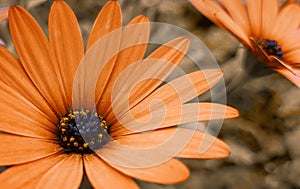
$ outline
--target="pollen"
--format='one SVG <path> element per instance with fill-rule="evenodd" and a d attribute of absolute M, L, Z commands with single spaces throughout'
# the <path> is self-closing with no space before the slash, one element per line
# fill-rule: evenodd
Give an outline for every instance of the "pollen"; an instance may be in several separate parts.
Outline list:
<path fill-rule="evenodd" d="M 87 110 L 77 110 L 66 113 L 59 121 L 58 124 L 58 131 L 59 143 L 64 149 L 65 153 L 75 153 L 82 154 L 93 153 L 93 151 L 98 149 L 105 145 L 110 139 L 109 132 L 108 133 L 109 126 L 105 120 L 95 112 Z"/>
<path fill-rule="evenodd" d="M 257 43 L 268 55 L 272 55 L 277 57 L 280 60 L 284 59 L 283 58 L 283 54 L 281 48 L 281 46 L 276 42 L 278 41 L 273 40 L 263 39 L 259 39 L 258 38 Z"/>

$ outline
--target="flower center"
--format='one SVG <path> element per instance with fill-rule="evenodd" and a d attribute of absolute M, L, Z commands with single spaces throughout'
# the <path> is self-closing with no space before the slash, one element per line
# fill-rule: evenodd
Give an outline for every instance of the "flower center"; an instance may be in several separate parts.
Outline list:
<path fill-rule="evenodd" d="M 281 46 L 276 42 L 278 41 L 273 40 L 263 39 L 259 39 L 258 38 L 257 43 L 268 55 L 273 55 L 277 57 L 277 58 L 281 60 L 283 59 L 282 57 L 282 53 Z"/>
<path fill-rule="evenodd" d="M 93 153 L 93 150 L 96 150 L 107 143 L 110 139 L 108 131 L 109 126 L 103 118 L 99 116 L 96 112 L 92 112 L 88 110 L 82 110 L 80 111 L 72 111 L 66 114 L 59 120 L 58 127 L 58 134 L 60 145 L 64 148 L 66 153 L 78 153 L 80 154 Z"/>

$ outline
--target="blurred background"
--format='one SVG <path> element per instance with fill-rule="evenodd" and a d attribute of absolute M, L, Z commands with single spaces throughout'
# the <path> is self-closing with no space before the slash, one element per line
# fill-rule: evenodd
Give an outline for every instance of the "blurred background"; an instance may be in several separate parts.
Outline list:
<path fill-rule="evenodd" d="M 266 68 L 249 55 L 242 45 L 226 31 L 218 27 L 203 16 L 186 0 L 118 0 L 122 8 L 124 25 L 134 17 L 141 14 L 148 16 L 151 22 L 168 23 L 185 29 L 197 36 L 210 49 L 223 71 L 227 89 L 227 104 L 240 110 L 240 118 L 225 121 L 219 136 L 223 140 L 231 147 L 232 152 L 229 158 L 218 160 L 183 160 L 189 167 L 191 171 L 191 177 L 187 182 L 176 185 L 160 185 L 137 181 L 142 189 L 265 189 L 296 189 L 300 187 L 300 90 L 295 86 L 278 74 Z M 74 11 L 79 21 L 83 36 L 86 42 L 94 20 L 101 8 L 107 1 L 101 0 L 65 0 Z M 18 4 L 29 10 L 47 33 L 47 20 L 52 1 L 46 0 L 1 0 L 0 7 Z M 7 21 L 0 24 L 0 37 L 12 52 L 13 48 L 7 27 Z M 187 72 L 195 70 L 195 66 L 186 61 L 184 66 Z M 85 178 L 81 188 L 92 188 Z M 206 61 L 204 56 L 200 56 L 197 62 Z M 201 101 L 208 99 L 205 95 L 200 97 Z M 163 32 L 162 37 L 167 34 Z"/>

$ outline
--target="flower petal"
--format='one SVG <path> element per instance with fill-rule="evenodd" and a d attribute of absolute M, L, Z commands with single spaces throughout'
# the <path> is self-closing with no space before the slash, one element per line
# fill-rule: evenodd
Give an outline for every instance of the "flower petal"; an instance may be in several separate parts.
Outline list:
<path fill-rule="evenodd" d="M 299 27 L 300 21 L 300 9 L 299 5 L 295 4 L 290 4 L 288 5 L 283 7 L 280 11 L 276 19 L 276 22 L 274 26 L 273 27 L 272 36 L 274 36 L 274 39 L 279 39 L 284 36 L 289 35 Z"/>
<path fill-rule="evenodd" d="M 107 120 L 113 120 L 114 118 L 113 113 L 119 117 L 130 109 L 147 96 L 162 83 L 165 79 L 176 67 L 180 63 L 186 52 L 188 48 L 189 44 L 189 40 L 184 37 L 180 37 L 165 44 L 159 48 L 150 55 L 142 62 L 133 65 L 124 71 L 118 78 L 114 87 L 111 95 L 113 100 L 112 105 L 114 113 L 110 109 L 110 113 L 107 117 Z M 129 107 L 127 107 L 129 102 Z"/>
<path fill-rule="evenodd" d="M 65 154 L 61 154 L 63 155 L 54 155 L 38 160 L 29 163 L 18 165 L 16 165 L 6 170 L 0 174 L 0 179 L 1 187 L 6 188 L 12 188 L 12 187 L 16 189 L 31 188 L 36 188 L 36 185 L 42 175 L 46 173 L 50 168 L 56 165 L 56 164 L 67 156 L 69 156 Z"/>
<path fill-rule="evenodd" d="M 300 76 L 298 76 L 289 71 L 290 70 L 277 68 L 275 69 L 274 70 L 282 75 L 293 83 L 299 88 L 300 88 Z"/>
<path fill-rule="evenodd" d="M 220 104 L 210 103 L 188 103 L 190 104 L 178 105 L 173 105 L 165 109 L 160 103 L 160 106 L 155 107 L 153 111 L 149 113 L 146 108 L 140 111 L 133 114 L 134 119 L 128 116 L 118 121 L 123 125 L 113 125 L 111 132 L 111 136 L 118 136 L 131 133 L 137 132 L 146 131 L 178 125 L 183 124 L 195 122 L 222 119 L 233 118 L 238 116 L 239 114 L 237 110 L 228 106 Z"/>
<path fill-rule="evenodd" d="M 104 91 L 117 58 L 117 53 L 121 52 L 119 51 L 122 33 L 122 18 L 120 6 L 117 1 L 113 1 L 111 0 L 103 7 L 97 17 L 91 32 L 87 46 L 87 51 L 80 64 L 76 74 L 74 82 L 73 95 L 73 109 L 88 108 L 95 108 L 95 99 L 100 97 Z M 96 86 L 97 80 L 101 81 L 101 85 Z M 97 90 L 96 93 L 96 98 L 95 95 L 95 90 Z"/>
<path fill-rule="evenodd" d="M 206 4 L 207 0 L 189 0 L 197 10 L 198 10 L 206 17 L 216 24 L 221 27 L 223 27 L 222 23 L 216 18 L 214 14 L 216 13 L 213 10 L 206 6 Z M 218 6 L 214 1 L 213 3 L 217 6 Z"/>
<path fill-rule="evenodd" d="M 99 94 L 99 96 L 96 100 L 98 101 L 100 97 L 100 100 L 98 106 L 98 111 L 101 115 L 106 116 L 110 111 L 111 107 L 111 92 L 116 81 L 119 76 L 128 66 L 137 62 L 141 60 L 145 53 L 150 35 L 150 24 L 148 18 L 144 16 L 137 16 L 127 25 L 122 33 L 122 40 L 121 40 L 119 53 L 117 55 L 113 69 L 105 88 L 105 92 L 101 93 L 102 92 L 96 90 L 96 94 Z M 97 86 L 103 85 L 103 81 L 100 76 Z M 95 89 L 100 88 L 99 86 Z"/>
<path fill-rule="evenodd" d="M 217 19 L 220 26 L 226 29 L 231 32 L 234 36 L 241 40 L 246 46 L 251 47 L 250 44 L 247 33 L 243 30 L 243 28 L 234 21 L 230 16 L 217 2 L 210 0 L 202 0 L 203 3 L 206 9 L 214 15 L 215 18 L 213 20 Z"/>
<path fill-rule="evenodd" d="M 135 148 L 148 148 L 152 147 L 156 148 L 156 155 L 164 153 L 168 153 L 177 157 L 184 158 L 207 159 L 223 158 L 228 156 L 230 152 L 229 148 L 224 142 L 217 138 L 206 133 L 201 132 L 194 130 L 178 128 L 168 128 L 166 129 L 161 129 L 151 132 L 147 132 L 121 136 L 116 139 L 120 144 Z M 205 150 L 204 152 L 200 152 L 200 144 Z"/>
<path fill-rule="evenodd" d="M 8 13 L 9 7 L 4 7 L 6 8 L 1 8 L 0 11 L 0 21 L 2 21 L 6 19 L 7 19 L 8 15 Z"/>
<path fill-rule="evenodd" d="M 247 6 L 248 14 L 249 19 L 252 31 L 252 35 L 251 36 L 255 38 L 261 36 L 262 24 L 262 1 L 265 1 L 263 0 L 247 0 L 246 2 Z"/>
<path fill-rule="evenodd" d="M 12 38 L 17 52 L 20 58 L 21 62 L 27 73 L 35 85 L 47 101 L 59 115 L 63 115 L 67 110 L 66 98 L 64 92 L 62 83 L 61 76 L 58 72 L 59 68 L 54 55 L 50 48 L 49 43 L 45 35 L 42 30 L 37 23 L 28 12 L 19 6 L 9 8 L 9 25 Z"/>
<path fill-rule="evenodd" d="M 241 0 L 229 0 L 231 1 L 225 0 L 220 0 L 220 1 L 225 7 L 234 21 L 236 23 L 240 26 L 247 35 L 250 35 L 251 33 L 251 32 L 248 15 L 245 6 Z"/>
<path fill-rule="evenodd" d="M 1 103 L 0 110 L 1 111 L 0 118 L 1 122 L 0 126 L 0 130 L 9 133 L 38 138 L 50 139 L 56 137 L 55 132 L 56 132 L 56 128 L 49 118 L 44 115 L 38 108 L 20 94 L 6 85 L 0 82 L 1 93 L 0 98 Z"/>
<path fill-rule="evenodd" d="M 295 65 L 300 63 L 300 48 L 296 49 L 295 49 L 284 54 L 284 59 L 285 61 Z"/>
<path fill-rule="evenodd" d="M 1 68 L 0 77 L 1 89 L 11 88 L 11 91 L 16 91 L 12 93 L 17 93 L 26 99 L 40 110 L 44 115 L 44 116 L 50 120 L 55 120 L 56 116 L 55 114 L 47 102 L 34 85 L 31 81 L 27 74 L 24 70 L 18 59 L 2 46 L 0 46 L 0 64 Z"/>
<path fill-rule="evenodd" d="M 76 17 L 73 12 L 67 4 L 63 1 L 54 1 L 50 12 L 49 19 L 49 29 L 50 45 L 57 58 L 59 68 L 58 73 L 59 71 L 61 76 L 62 74 L 64 89 L 66 93 L 68 107 L 72 107 L 72 90 L 74 77 L 80 61 L 83 56 L 84 52 L 84 48 L 80 30 Z"/>
<path fill-rule="evenodd" d="M 127 175 L 135 178 L 141 180 L 149 182 L 157 183 L 162 184 L 176 184 L 182 182 L 183 182 L 188 179 L 189 175 L 189 171 L 187 167 L 181 162 L 177 160 L 173 159 L 159 165 L 153 167 L 143 168 L 128 168 L 115 165 L 111 165 L 115 168 L 121 172 Z"/>
<path fill-rule="evenodd" d="M 129 177 L 125 175 L 118 171 L 102 160 L 97 156 L 93 154 L 89 154 L 91 155 L 84 155 L 84 165 L 87 176 L 94 188 L 101 188 L 108 189 L 112 188 L 133 189 L 137 189 L 139 188 L 137 184 Z"/>
<path fill-rule="evenodd" d="M 59 146 L 55 143 L 53 141 L 42 139 L 38 139 L 32 138 L 13 135 L 7 134 L 0 134 L 1 141 L 0 146 L 0 165 L 3 166 L 11 165 L 30 162 L 31 161 L 43 158 L 59 152 L 61 150 Z"/>
<path fill-rule="evenodd" d="M 276 19 L 278 12 L 279 8 L 279 4 L 278 0 L 262 0 L 262 10 L 263 10 L 261 14 L 262 14 L 262 26 L 261 32 L 262 38 L 267 39 L 269 38 L 272 33 L 272 32 L 274 25 L 274 20 Z"/>
<path fill-rule="evenodd" d="M 199 132 L 195 132 L 190 142 L 185 147 L 176 157 L 183 158 L 204 159 L 209 159 L 224 158 L 229 156 L 230 154 L 230 149 L 228 145 L 221 140 L 217 138 L 206 133 Z M 202 144 L 203 148 L 201 150 L 201 146 Z"/>
<path fill-rule="evenodd" d="M 118 2 L 116 1 L 110 0 L 101 10 L 98 15 L 94 23 L 94 25 L 90 34 L 87 46 L 87 50 L 88 49 L 97 41 L 110 32 L 122 27 L 122 15 L 120 6 Z"/>
<path fill-rule="evenodd" d="M 56 188 L 62 188 L 75 189 L 79 188 L 81 181 L 83 177 L 83 167 L 82 156 L 79 154 L 71 154 L 69 155 L 65 155 L 65 157 L 60 161 L 53 166 L 44 173 L 37 184 L 36 188 L 51 189 L 55 187 Z"/>
<path fill-rule="evenodd" d="M 164 85 L 156 90 L 136 105 L 131 111 L 138 112 L 142 109 L 148 108 L 152 101 L 158 100 L 162 102 L 166 105 L 182 104 L 200 95 L 205 92 L 211 88 L 219 81 L 223 74 L 222 71 L 214 69 L 208 69 L 206 70 L 198 71 L 185 75 L 170 82 Z M 118 119 L 120 119 L 124 116 L 119 116 Z M 119 109 L 125 109 L 120 107 Z M 118 115 L 122 115 L 119 112 Z M 131 113 L 130 111 L 126 114 Z M 127 110 L 128 112 L 128 107 Z"/>

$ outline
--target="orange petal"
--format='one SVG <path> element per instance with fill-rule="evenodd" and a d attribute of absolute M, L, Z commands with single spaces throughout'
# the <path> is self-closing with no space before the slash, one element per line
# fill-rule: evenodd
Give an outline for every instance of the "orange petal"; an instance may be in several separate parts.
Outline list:
<path fill-rule="evenodd" d="M 41 176 L 47 172 L 50 168 L 54 166 L 60 161 L 69 155 L 63 154 L 61 155 L 54 155 L 38 160 L 28 163 L 14 166 L 6 170 L 0 174 L 0 179 L 1 187 L 6 188 L 22 189 L 25 188 L 36 188 L 36 186 Z"/>
<path fill-rule="evenodd" d="M 209 103 L 188 103 L 190 104 L 185 104 L 181 107 L 175 106 L 171 106 L 167 109 L 164 107 L 159 107 L 155 108 L 152 112 L 148 113 L 142 110 L 141 113 L 137 112 L 136 115 L 133 115 L 135 119 L 132 119 L 132 117 L 125 117 L 118 122 L 123 125 L 114 125 L 111 130 L 112 136 L 118 136 L 134 132 L 138 132 L 151 130 L 189 123 L 201 121 L 206 121 L 211 120 L 232 118 L 237 117 L 239 114 L 237 110 L 233 108 L 221 104 Z"/>
<path fill-rule="evenodd" d="M 0 130 L 6 132 L 26 136 L 48 139 L 52 138 L 56 138 L 56 127 L 47 116 L 46 116 L 34 105 L 17 92 L 9 87 L 0 82 L 1 94 L 0 99 L 1 103 L 0 110 L 1 111 L 0 118 L 1 122 L 0 126 Z"/>
<path fill-rule="evenodd" d="M 50 189 L 57 188 L 62 188 L 75 189 L 79 188 L 83 175 L 83 165 L 82 156 L 78 154 L 68 154 L 70 155 L 65 155 L 65 157 L 60 161 L 53 166 L 44 173 L 37 184 L 36 188 Z"/>
<path fill-rule="evenodd" d="M 61 151 L 60 147 L 55 143 L 53 141 L 42 139 L 38 139 L 32 138 L 13 135 L 7 134 L 0 134 L 1 141 L 0 146 L 0 165 L 3 166 L 11 165 L 29 162 L 35 160 L 43 158 L 59 152 L 60 151 Z"/>
<path fill-rule="evenodd" d="M 231 1 L 225 0 L 220 0 L 220 1 L 225 7 L 234 21 L 236 23 L 240 26 L 247 35 L 250 35 L 251 33 L 251 32 L 248 15 L 245 6 L 241 0 L 229 0 Z"/>
<path fill-rule="evenodd" d="M 274 70 L 282 75 L 293 83 L 299 88 L 300 88 L 300 76 L 298 76 L 289 71 L 290 70 L 277 68 L 275 69 Z M 299 73 L 299 70 L 298 71 Z"/>
<path fill-rule="evenodd" d="M 141 108 L 142 109 L 148 108 L 149 105 L 152 101 L 157 100 L 163 101 L 165 105 L 170 104 L 170 105 L 178 103 L 178 98 L 182 104 L 200 95 L 205 92 L 211 88 L 219 81 L 223 74 L 222 71 L 214 69 L 208 69 L 204 70 L 194 72 L 183 76 L 172 81 L 164 85 L 156 90 L 151 94 L 144 99 L 131 110 L 135 112 L 139 112 Z M 121 116 L 117 118 L 121 119 Z"/>
<path fill-rule="evenodd" d="M 72 90 L 74 78 L 77 69 L 81 59 L 84 53 L 84 48 L 80 30 L 76 17 L 73 12 L 67 4 L 63 1 L 54 1 L 50 12 L 49 19 L 49 29 L 50 45 L 57 58 L 59 68 L 58 72 L 63 76 L 63 81 L 64 89 L 66 93 L 68 107 L 72 107 Z"/>
<path fill-rule="evenodd" d="M 250 42 L 247 34 L 243 29 L 242 27 L 232 20 L 232 18 L 221 8 L 219 6 L 217 10 L 216 8 L 215 14 L 216 18 L 223 24 L 223 26 L 242 42 L 242 43 L 248 47 L 252 47 L 250 46 Z M 213 1 L 207 1 L 208 6 L 209 6 L 213 5 Z"/>
<path fill-rule="evenodd" d="M 176 67 L 180 63 L 186 52 L 188 48 L 189 44 L 189 40 L 184 37 L 180 37 L 165 44 L 159 48 L 150 55 L 142 62 L 133 65 L 123 72 L 118 78 L 114 87 L 111 95 L 113 100 L 112 104 L 114 113 L 110 109 L 110 112 L 115 114 L 118 117 L 127 111 L 147 96 L 162 83 L 165 79 Z M 107 116 L 107 120 L 113 120 L 111 114 Z M 129 107 L 125 107 L 129 104 Z"/>
<path fill-rule="evenodd" d="M 181 162 L 177 160 L 173 159 L 159 165 L 153 167 L 141 168 L 128 168 L 115 165 L 111 165 L 115 168 L 121 172 L 127 175 L 135 178 L 141 180 L 149 182 L 157 183 L 162 184 L 175 184 L 186 181 L 188 179 L 189 175 L 189 171 L 187 167 Z"/>
<path fill-rule="evenodd" d="M 262 22 L 262 1 L 265 1 L 263 0 L 247 0 L 246 2 L 247 6 L 249 19 L 252 31 L 252 35 L 251 36 L 255 38 L 261 36 Z"/>
<path fill-rule="evenodd" d="M 229 148 L 224 142 L 209 134 L 193 130 L 188 129 L 176 128 L 169 128 L 167 129 L 162 129 L 151 132 L 140 133 L 123 136 L 120 136 L 117 140 L 120 144 L 135 148 L 144 148 L 144 149 L 152 147 L 155 148 L 154 153 L 152 153 L 156 155 L 161 154 L 167 154 L 182 158 L 212 159 L 219 158 L 223 158 L 228 156 L 230 152 Z M 205 150 L 204 152 L 200 152 L 200 146 Z"/>
<path fill-rule="evenodd" d="M 209 159 L 224 158 L 229 156 L 230 154 L 230 149 L 226 143 L 219 139 L 206 133 L 199 132 L 195 132 L 191 140 L 190 141 L 180 153 L 176 155 L 176 157 L 183 158 L 204 159 Z"/>
<path fill-rule="evenodd" d="M 111 107 L 111 92 L 116 81 L 119 76 L 129 65 L 133 64 L 142 59 L 146 50 L 148 41 L 150 36 L 150 26 L 148 18 L 144 16 L 139 16 L 135 18 L 127 25 L 122 33 L 122 39 L 120 45 L 120 51 L 117 55 L 116 63 L 113 69 L 105 88 L 105 92 L 102 93 L 98 91 L 95 93 L 101 95 L 100 103 L 98 105 L 99 108 L 98 111 L 101 115 L 106 116 L 107 113 L 110 112 Z M 103 79 L 99 78 L 98 82 L 98 86 L 103 85 Z M 108 78 L 108 75 L 104 76 Z M 96 87 L 99 88 L 101 87 Z M 100 98 L 96 99 L 97 100 Z"/>
<path fill-rule="evenodd" d="M 112 71 L 117 58 L 116 54 L 120 52 L 119 51 L 122 33 L 122 19 L 121 10 L 119 5 L 117 1 L 109 1 L 102 9 L 98 15 L 95 22 L 91 32 L 87 46 L 87 51 L 77 71 L 77 75 L 75 77 L 73 93 L 73 108 L 94 108 L 95 102 L 95 87 L 96 89 L 96 97 L 99 98 L 102 94 L 110 77 L 109 77 Z M 96 87 L 97 81 L 99 80 L 98 84 Z"/>
<path fill-rule="evenodd" d="M 292 64 L 299 64 L 300 62 L 300 48 L 296 49 L 295 49 L 283 54 L 284 58 L 285 61 L 286 59 L 286 62 L 290 62 Z"/>
<path fill-rule="evenodd" d="M 279 8 L 279 4 L 278 0 L 262 0 L 262 21 L 261 19 L 262 25 L 261 34 L 263 39 L 268 39 L 272 33 L 272 32 L 274 25 L 274 20 L 276 19 L 278 12 Z"/>
<path fill-rule="evenodd" d="M 62 78 L 60 74 L 58 74 L 59 68 L 57 63 L 55 59 L 54 53 L 51 51 L 49 43 L 43 31 L 35 20 L 31 16 L 28 12 L 19 6 L 9 8 L 9 25 L 12 38 L 17 52 L 20 58 L 21 62 L 29 76 L 35 85 L 42 94 L 47 101 L 59 115 L 63 115 L 67 110 L 67 106 L 61 78 Z"/>
<path fill-rule="evenodd" d="M 197 10 L 198 10 L 206 17 L 219 26 L 221 26 L 222 28 L 223 24 L 215 17 L 215 13 L 212 8 L 209 8 L 205 3 L 208 1 L 204 0 L 189 0 Z M 213 2 L 215 5 L 216 6 L 220 6 L 217 3 Z"/>
<path fill-rule="evenodd" d="M 98 40 L 105 35 L 117 29 L 122 27 L 122 15 L 120 6 L 118 2 L 112 0 L 105 4 L 105 5 L 101 10 L 96 19 L 88 40 L 87 49 L 88 49 Z"/>
<path fill-rule="evenodd" d="M 299 5 L 295 4 L 290 4 L 288 5 L 283 7 L 280 11 L 276 19 L 275 25 L 273 26 L 272 37 L 273 35 L 275 39 L 279 39 L 284 36 L 289 35 L 299 27 L 300 21 L 300 9 Z"/>
<path fill-rule="evenodd" d="M 281 47 L 284 54 L 283 54 L 284 56 L 286 52 L 287 53 L 296 49 L 300 49 L 300 28 L 298 28 L 290 34 L 284 36 L 279 39 L 278 42 Z"/>
<path fill-rule="evenodd" d="M 84 155 L 84 163 L 85 171 L 89 180 L 95 189 L 96 188 L 108 188 L 106 189 L 112 188 L 133 189 L 137 189 L 139 188 L 137 184 L 129 177 L 125 175 L 113 168 L 108 164 L 95 155 L 94 154 L 90 154 L 88 155 Z"/>
<path fill-rule="evenodd" d="M 9 7 L 4 7 L 6 8 L 0 8 L 0 21 L 2 21 L 6 19 L 7 19 L 8 15 L 8 13 Z"/>
<path fill-rule="evenodd" d="M 33 84 L 17 58 L 16 58 L 4 47 L 0 45 L 0 65 L 1 69 L 0 76 L 0 82 L 3 89 L 7 88 L 11 88 L 11 91 L 16 91 L 12 93 L 17 93 L 26 99 L 35 106 L 42 112 L 44 116 L 50 120 L 55 120 L 56 116 L 55 114 L 47 102 Z"/>

